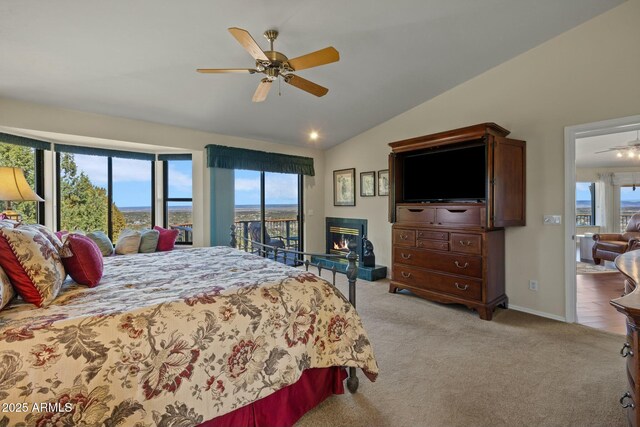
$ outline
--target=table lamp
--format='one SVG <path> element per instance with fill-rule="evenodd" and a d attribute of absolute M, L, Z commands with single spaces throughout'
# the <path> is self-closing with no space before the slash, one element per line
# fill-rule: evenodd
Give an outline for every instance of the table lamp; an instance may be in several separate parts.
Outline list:
<path fill-rule="evenodd" d="M 0 201 L 7 201 L 6 211 L 2 212 L 6 218 L 21 221 L 21 215 L 12 209 L 11 204 L 12 201 L 45 201 L 33 191 L 26 180 L 22 169 L 15 167 L 0 167 Z"/>

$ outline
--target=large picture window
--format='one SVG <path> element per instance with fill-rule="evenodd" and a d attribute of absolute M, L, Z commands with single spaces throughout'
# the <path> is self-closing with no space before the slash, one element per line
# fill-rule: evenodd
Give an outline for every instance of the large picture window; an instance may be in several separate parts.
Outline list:
<path fill-rule="evenodd" d="M 176 243 L 179 244 L 192 244 L 193 240 L 192 234 L 193 220 L 192 177 L 192 164 L 191 155 L 160 155 L 158 159 L 163 160 L 163 192 L 164 208 L 163 215 L 165 228 L 170 228 L 180 230 Z"/>
<path fill-rule="evenodd" d="M 115 151 L 113 156 L 109 150 L 103 150 L 78 147 L 64 146 L 60 152 L 56 153 L 58 200 L 57 225 L 59 230 L 81 230 L 87 232 L 98 230 L 105 232 L 113 241 L 117 240 L 121 231 L 126 228 L 133 229 L 151 228 L 154 224 L 154 164 L 152 155 L 141 155 L 130 153 L 131 157 L 148 157 L 146 158 L 123 158 L 128 154 Z"/>
<path fill-rule="evenodd" d="M 0 136 L 0 166 L 7 167 L 18 167 L 23 169 L 26 180 L 34 191 L 42 197 L 44 197 L 43 162 L 44 150 L 26 146 L 2 142 L 2 138 Z M 44 224 L 44 202 L 26 201 L 24 202 L 13 202 L 11 207 L 22 215 L 22 220 L 27 223 L 37 223 Z M 0 201 L 0 213 L 6 209 L 6 202 Z"/>

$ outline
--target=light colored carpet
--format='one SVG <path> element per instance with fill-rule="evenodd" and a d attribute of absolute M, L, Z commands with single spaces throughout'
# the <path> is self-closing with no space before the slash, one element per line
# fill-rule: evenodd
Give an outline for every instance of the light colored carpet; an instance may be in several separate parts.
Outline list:
<path fill-rule="evenodd" d="M 625 362 L 618 353 L 626 337 L 574 324 L 567 324 L 511 310 L 498 309 L 492 322 L 481 321 L 477 315 L 462 307 L 436 304 L 408 294 L 388 294 L 388 281 L 369 282 L 359 281 L 357 306 L 370 337 L 380 368 L 380 377 L 372 384 L 359 371 L 360 387 L 357 393 L 331 397 L 303 417 L 295 426 L 301 427 L 320 426 L 466 426 L 626 426 L 618 399 L 627 390 Z M 339 284 L 345 295 L 347 286 Z"/>

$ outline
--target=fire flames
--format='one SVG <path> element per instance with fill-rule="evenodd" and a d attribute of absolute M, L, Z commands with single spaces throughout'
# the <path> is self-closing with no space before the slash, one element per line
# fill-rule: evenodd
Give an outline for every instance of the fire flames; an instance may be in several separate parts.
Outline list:
<path fill-rule="evenodd" d="M 336 250 L 348 250 L 348 240 L 344 238 L 343 238 L 338 242 L 334 242 L 333 244 L 333 248 Z"/>

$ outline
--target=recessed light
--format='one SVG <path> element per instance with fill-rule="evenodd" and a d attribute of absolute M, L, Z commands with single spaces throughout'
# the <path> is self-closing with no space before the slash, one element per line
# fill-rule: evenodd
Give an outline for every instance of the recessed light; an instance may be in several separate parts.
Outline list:
<path fill-rule="evenodd" d="M 314 131 L 311 131 L 309 135 L 310 140 L 314 140 L 313 141 L 317 140 L 319 136 L 318 132 Z"/>

